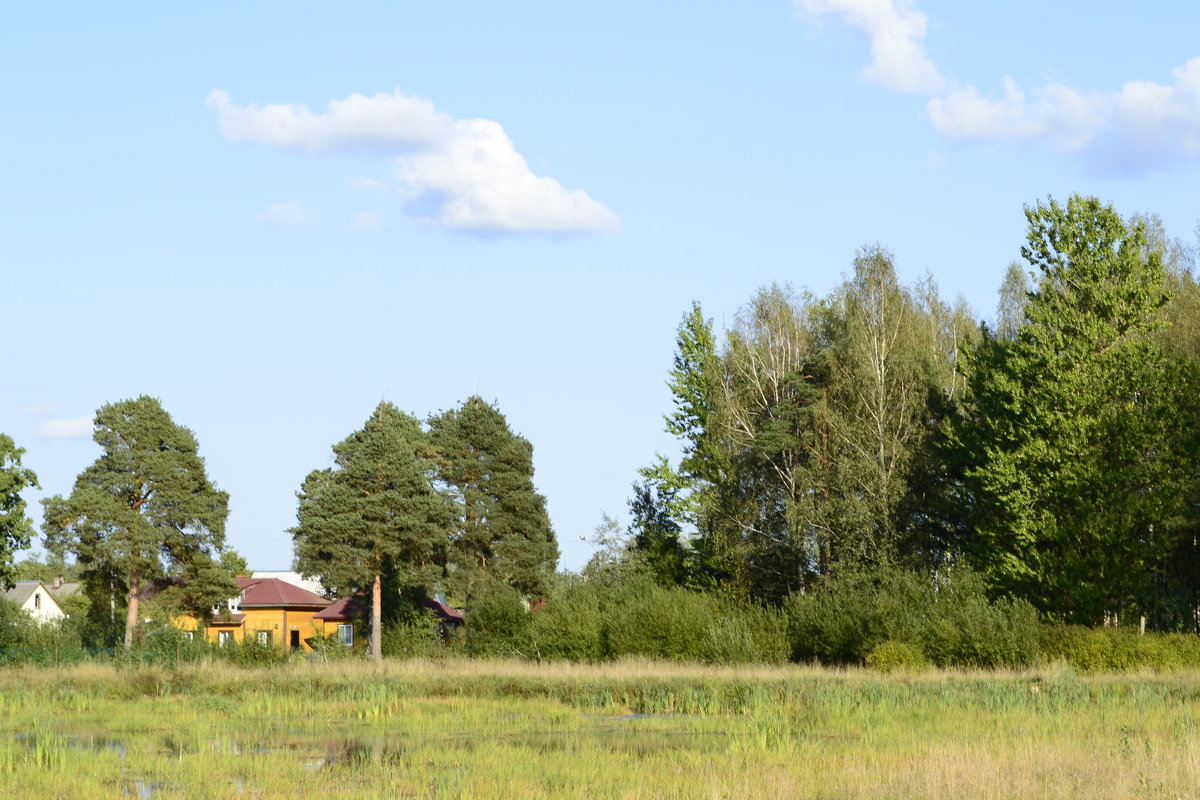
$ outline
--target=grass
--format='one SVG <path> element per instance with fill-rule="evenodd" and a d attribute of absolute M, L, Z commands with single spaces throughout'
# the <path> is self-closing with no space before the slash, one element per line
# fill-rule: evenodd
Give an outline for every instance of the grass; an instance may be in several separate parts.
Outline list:
<path fill-rule="evenodd" d="M 168 669 L 97 664 L 58 669 L 0 670 L 0 786 L 9 797 L 223 797 L 636 798 L 901 798 L 1200 797 L 1200 673 L 1080 675 L 1060 666 L 1027 672 L 878 672 L 804 667 L 718 668 L 636 661 L 600 666 L 452 660 L 434 662 L 290 664 L 268 669 L 243 669 L 217 663 Z"/>

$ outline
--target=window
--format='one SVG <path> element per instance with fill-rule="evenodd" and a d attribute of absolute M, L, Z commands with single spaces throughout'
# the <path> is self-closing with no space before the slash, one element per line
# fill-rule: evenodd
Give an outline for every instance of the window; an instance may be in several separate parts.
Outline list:
<path fill-rule="evenodd" d="M 232 642 L 233 638 L 233 632 L 228 630 L 222 630 L 218 632 L 218 642 L 219 646 L 223 646 L 227 643 Z"/>
<path fill-rule="evenodd" d="M 348 647 L 353 646 L 353 626 L 350 624 L 338 624 L 337 631 L 338 640 L 344 645 Z"/>
<path fill-rule="evenodd" d="M 40 610 L 41 604 L 41 597 L 40 593 L 35 593 L 33 597 L 34 601 L 34 610 Z"/>
<path fill-rule="evenodd" d="M 257 631 L 257 641 L 259 645 L 269 646 L 271 633 L 266 630 Z"/>
<path fill-rule="evenodd" d="M 194 640 L 194 631 L 184 631 L 184 638 L 188 640 Z"/>

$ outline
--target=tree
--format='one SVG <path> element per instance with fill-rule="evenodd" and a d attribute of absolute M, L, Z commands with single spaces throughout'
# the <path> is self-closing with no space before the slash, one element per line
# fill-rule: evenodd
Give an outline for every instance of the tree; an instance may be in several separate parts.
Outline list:
<path fill-rule="evenodd" d="M 296 567 L 306 575 L 320 575 L 324 586 L 332 593 L 346 595 L 371 588 L 371 614 L 370 651 L 375 661 L 382 661 L 381 631 L 384 582 L 387 577 L 389 595 L 414 586 L 427 586 L 440 575 L 450 526 L 449 509 L 430 483 L 434 473 L 424 432 L 416 419 L 386 402 L 380 403 L 364 427 L 333 447 L 335 467 L 309 473 L 299 493 L 298 524 L 291 531 L 294 540 Z"/>
<path fill-rule="evenodd" d="M 192 431 L 175 423 L 157 399 L 144 396 L 103 406 L 96 412 L 94 438 L 104 453 L 79 475 L 68 499 L 59 495 L 43 500 L 45 544 L 51 553 L 73 552 L 91 588 L 108 586 L 113 593 L 123 593 L 127 601 L 124 646 L 131 647 L 142 593 L 153 579 L 167 575 L 205 583 L 204 602 L 213 595 L 227 597 L 237 592 L 232 580 L 214 587 L 212 569 L 224 543 L 224 531 L 228 508 L 228 494 L 217 489 L 208 477 Z"/>
<path fill-rule="evenodd" d="M 552 575 L 560 553 L 545 505 L 545 498 L 536 492 L 533 482 L 532 444 L 511 431 L 503 414 L 476 395 L 467 399 L 461 407 L 430 417 L 431 439 L 437 454 L 439 480 L 455 501 L 456 518 L 450 559 L 457 572 L 456 581 L 469 592 L 476 581 L 486 575 L 510 585 L 526 596 L 539 596 L 545 592 L 547 579 Z"/>
<path fill-rule="evenodd" d="M 24 450 L 17 447 L 11 438 L 4 434 L 0 434 L 0 590 L 11 588 L 15 573 L 14 556 L 16 552 L 29 547 L 32 530 L 32 525 L 26 514 L 26 504 L 20 494 L 25 488 L 38 487 L 37 476 L 31 469 L 21 467 L 21 460 Z"/>
<path fill-rule="evenodd" d="M 1117 214 L 1094 198 L 1073 196 L 1064 207 L 1053 201 L 1025 209 L 1030 231 L 1021 255 L 1041 274 L 1024 307 L 1024 321 L 1011 341 L 987 335 L 971 357 L 971 392 L 954 432 L 963 448 L 967 494 L 974 505 L 975 558 L 996 590 L 1031 600 L 1048 617 L 1095 625 L 1111 614 L 1149 612 L 1154 604 L 1156 571 L 1172 548 L 1171 521 L 1186 507 L 1191 484 L 1194 411 L 1185 406 L 1195 394 L 1194 371 L 1167 356 L 1152 333 L 1155 315 L 1168 300 L 1161 254 L 1147 247 L 1142 223 L 1126 226 Z"/>

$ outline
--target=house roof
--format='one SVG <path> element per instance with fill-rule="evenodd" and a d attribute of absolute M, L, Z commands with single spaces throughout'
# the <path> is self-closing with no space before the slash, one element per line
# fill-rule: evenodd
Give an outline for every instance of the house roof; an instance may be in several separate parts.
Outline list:
<path fill-rule="evenodd" d="M 246 615 L 238 613 L 215 615 L 207 624 L 211 626 L 235 626 L 240 625 L 244 622 Z"/>
<path fill-rule="evenodd" d="M 350 597 L 340 599 L 322 611 L 314 615 L 314 619 L 343 622 L 356 619 L 364 615 L 368 610 L 369 602 L 366 594 L 357 594 Z M 423 601 L 423 606 L 434 611 L 441 622 L 462 622 L 464 618 L 462 613 L 435 599 L 426 597 Z"/>
<path fill-rule="evenodd" d="M 243 594 L 239 605 L 243 608 L 291 607 L 324 608 L 332 604 L 330 600 L 276 578 L 260 579 L 240 577 L 235 578 Z"/>
<path fill-rule="evenodd" d="M 22 606 L 32 596 L 39 586 L 45 589 L 43 582 L 38 580 L 27 580 L 23 581 L 17 581 L 14 587 L 5 592 L 5 598 Z"/>
<path fill-rule="evenodd" d="M 313 615 L 313 618 L 325 621 L 346 621 L 356 619 L 365 613 L 367 604 L 366 597 L 362 595 L 353 595 L 353 596 L 340 599 L 320 612 Z"/>

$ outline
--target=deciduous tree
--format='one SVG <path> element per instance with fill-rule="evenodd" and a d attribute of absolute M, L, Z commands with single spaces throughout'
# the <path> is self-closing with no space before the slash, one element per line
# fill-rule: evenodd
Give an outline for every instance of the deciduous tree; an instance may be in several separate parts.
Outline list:
<path fill-rule="evenodd" d="M 0 590 L 11 588 L 14 574 L 14 553 L 29 547 L 33 527 L 26 513 L 26 504 L 20 494 L 24 489 L 38 486 L 37 477 L 32 470 L 22 467 L 21 460 L 24 450 L 17 447 L 9 436 L 0 433 Z"/>

